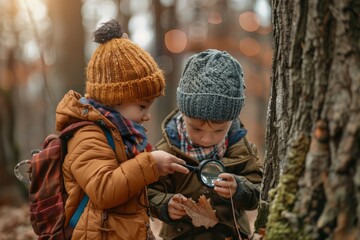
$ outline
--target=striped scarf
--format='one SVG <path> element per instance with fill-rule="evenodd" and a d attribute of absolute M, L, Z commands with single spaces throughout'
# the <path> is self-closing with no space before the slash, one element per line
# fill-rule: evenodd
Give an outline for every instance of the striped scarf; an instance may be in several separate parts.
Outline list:
<path fill-rule="evenodd" d="M 179 137 L 180 139 L 180 143 L 181 151 L 191 157 L 198 160 L 200 162 L 204 160 L 209 159 L 220 160 L 224 155 L 227 149 L 228 143 L 228 137 L 226 136 L 219 144 L 207 147 L 203 147 L 193 143 L 188 136 L 186 129 L 185 123 L 183 119 L 183 115 L 179 114 L 176 119 L 176 123 Z"/>
<path fill-rule="evenodd" d="M 133 158 L 138 154 L 152 147 L 148 143 L 145 128 L 141 125 L 135 122 L 129 120 L 125 118 L 117 111 L 111 108 L 101 104 L 92 99 L 88 99 L 89 103 L 114 124 L 119 131 L 122 137 L 125 147 L 126 152 L 128 159 Z"/>

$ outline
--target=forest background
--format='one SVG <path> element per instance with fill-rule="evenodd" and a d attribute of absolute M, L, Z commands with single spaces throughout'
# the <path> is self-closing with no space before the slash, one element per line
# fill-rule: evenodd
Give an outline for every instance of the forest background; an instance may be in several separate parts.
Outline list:
<path fill-rule="evenodd" d="M 0 232 L 10 228 L 11 232 L 6 232 L 6 236 L 15 232 L 14 228 L 22 224 L 8 222 L 12 212 L 17 216 L 26 210 L 26 188 L 14 177 L 13 168 L 19 161 L 29 158 L 31 150 L 39 147 L 47 134 L 55 131 L 55 109 L 58 102 L 70 88 L 83 94 L 85 78 L 84 70 L 88 61 L 97 45 L 93 40 L 92 33 L 103 23 L 111 19 L 119 20 L 132 40 L 144 48 L 153 56 L 165 73 L 167 82 L 166 95 L 158 100 L 152 109 L 152 121 L 146 126 L 149 131 L 150 142 L 154 144 L 161 138 L 160 125 L 165 116 L 176 107 L 176 89 L 185 60 L 193 54 L 211 48 L 227 51 L 239 61 L 244 69 L 246 89 L 246 103 L 240 116 L 248 132 L 248 139 L 258 146 L 260 158 L 264 159 L 265 127 L 267 107 L 270 91 L 270 81 L 272 54 L 272 36 L 270 3 L 266 0 L 127 0 L 64 0 L 60 1 L 40 0 L 1 0 L 0 6 L 0 165 L 0 217 Z"/>

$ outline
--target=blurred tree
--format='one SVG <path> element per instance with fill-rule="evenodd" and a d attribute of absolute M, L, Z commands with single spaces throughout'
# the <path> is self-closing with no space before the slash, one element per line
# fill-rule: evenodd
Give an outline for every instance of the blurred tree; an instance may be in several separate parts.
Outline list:
<path fill-rule="evenodd" d="M 14 137 L 15 127 L 15 112 L 13 95 L 16 90 L 16 82 L 18 82 L 16 71 L 17 65 L 16 57 L 18 45 L 18 33 L 15 26 L 14 20 L 10 18 L 12 20 L 6 21 L 11 30 L 8 36 L 2 24 L 0 30 L 1 35 L 11 38 L 14 40 L 11 44 L 7 45 L 3 43 L 0 45 L 1 51 L 0 74 L 1 72 L 0 89 L 0 167 L 1 165 L 0 172 L 0 205 L 11 203 L 15 205 L 20 203 L 22 198 L 20 194 L 16 179 L 12 173 L 15 161 L 18 160 L 19 154 L 19 150 Z M 15 2 L 11 2 L 6 11 L 5 14 L 2 14 L 1 18 L 5 18 L 16 15 L 18 9 Z"/>
<path fill-rule="evenodd" d="M 184 59 L 196 52 L 211 48 L 228 51 L 240 61 L 246 74 L 247 92 L 247 103 L 242 112 L 244 120 L 248 122 L 247 127 L 255 142 L 261 150 L 263 143 L 263 132 L 265 103 L 267 102 L 269 81 L 263 80 L 268 78 L 270 68 L 271 50 L 269 44 L 271 28 L 270 24 L 260 25 L 254 18 L 252 22 L 254 28 L 250 32 L 240 25 L 242 21 L 249 24 L 246 17 L 238 18 L 242 13 L 250 11 L 255 16 L 255 4 L 268 0 L 246 0 L 236 1 L 214 0 L 210 1 L 196 0 L 157 0 L 153 1 L 129 0 L 81 0 L 69 1 L 34 0 L 30 1 L 14 0 L 12 1 L 0 1 L 0 40 L 0 161 L 6 168 L 6 174 L 0 173 L 0 183 L 8 183 L 3 176 L 14 177 L 12 171 L 15 164 L 21 160 L 29 157 L 30 150 L 39 147 L 47 134 L 54 131 L 55 106 L 65 92 L 71 88 L 83 93 L 85 76 L 84 71 L 86 62 L 98 44 L 93 43 L 92 34 L 99 24 L 111 18 L 119 19 L 132 39 L 151 53 L 165 73 L 167 80 L 166 96 L 159 99 L 154 107 L 149 135 L 152 143 L 156 142 L 161 136 L 160 125 L 162 120 L 176 105 L 176 89 L 183 67 Z M 256 92 L 256 101 L 250 99 Z"/>
<path fill-rule="evenodd" d="M 182 53 L 177 54 L 170 51 L 166 48 L 164 37 L 168 31 L 179 28 L 178 21 L 176 15 L 176 1 L 169 6 L 162 5 L 160 0 L 153 1 L 153 6 L 155 22 L 155 39 L 153 51 L 153 55 L 159 57 L 155 57 L 159 64 L 159 65 L 164 71 L 166 79 L 166 97 L 162 97 L 157 100 L 152 110 L 155 114 L 152 115 L 153 119 L 149 125 L 149 135 L 154 144 L 161 136 L 161 131 L 159 131 L 162 120 L 173 110 L 176 105 L 176 91 L 181 69 L 181 64 L 183 57 Z"/>
<path fill-rule="evenodd" d="M 12 96 L 15 87 L 11 87 L 8 89 L 0 88 L 1 93 L 0 96 L 0 137 L 1 141 L 0 148 L 0 165 L 4 167 L 0 167 L 0 205 L 12 203 L 13 204 L 19 203 L 21 198 L 18 191 L 16 191 L 17 187 L 17 183 L 15 178 L 12 173 L 12 169 L 14 166 L 14 160 L 17 160 L 19 155 L 18 148 L 14 136 L 15 124 L 15 113 L 14 104 Z M 8 49 L 8 56 L 5 69 L 5 76 L 7 79 L 7 81 L 14 82 L 16 79 L 15 74 L 15 70 L 14 49 Z"/>
<path fill-rule="evenodd" d="M 56 63 L 53 67 L 52 81 L 54 86 L 51 90 L 56 97 L 56 100 L 60 100 L 66 92 L 70 89 L 83 93 L 84 91 L 84 81 L 85 77 L 84 72 L 85 66 L 84 43 L 84 29 L 82 23 L 81 9 L 82 5 L 82 1 L 78 0 L 72 0 L 54 1 L 48 0 L 47 3 L 49 11 L 49 15 L 52 20 L 54 30 L 53 39 L 53 46 L 55 50 L 56 59 Z"/>
<path fill-rule="evenodd" d="M 14 204 L 19 203 L 23 200 L 19 192 L 19 184 L 13 173 L 14 165 L 22 159 L 30 155 L 30 150 L 39 147 L 45 135 L 54 130 L 54 116 L 57 101 L 68 89 L 72 88 L 81 92 L 83 88 L 84 64 L 84 40 L 81 16 L 81 1 L 51 1 L 48 8 L 53 18 L 52 22 L 55 31 L 49 31 L 49 22 L 46 8 L 41 0 L 31 3 L 24 1 L 1 1 L 1 27 L 0 31 L 2 38 L 0 42 L 1 51 L 0 58 L 0 73 L 1 77 L 0 84 L 0 163 L 3 167 L 0 171 L 0 204 Z M 54 61 L 51 49 L 55 49 L 56 58 Z M 47 73 L 49 69 L 54 69 L 50 78 Z M 59 63 L 50 68 L 53 61 Z M 51 36 L 50 32 L 56 33 Z"/>
<path fill-rule="evenodd" d="M 274 48 L 271 96 L 268 109 L 266 139 L 265 167 L 259 214 L 256 224 L 257 229 L 266 226 L 266 239 L 359 239 L 360 231 L 360 96 L 360 5 L 359 1 L 292 1 L 275 0 L 271 3 L 273 8 Z M 269 209 L 266 203 L 270 203 Z"/>
<path fill-rule="evenodd" d="M 246 93 L 247 97 L 246 103 L 241 116 L 249 133 L 250 139 L 258 145 L 260 157 L 263 156 L 264 133 L 266 106 L 268 95 L 269 83 L 265 79 L 269 77 L 271 57 L 270 38 L 271 26 L 265 20 L 261 25 L 259 19 L 260 13 L 255 14 L 255 5 L 263 0 L 251 1 L 226 1 L 222 0 L 210 1 L 193 0 L 175 1 L 152 1 L 154 11 L 156 35 L 154 48 L 150 48 L 159 64 L 164 69 L 167 81 L 166 96 L 158 100 L 153 109 L 153 119 L 148 128 L 151 142 L 156 142 L 162 133 L 158 131 L 161 122 L 168 113 L 176 107 L 176 89 L 182 72 L 184 60 L 193 54 L 211 48 L 227 51 L 240 61 L 244 70 L 247 89 Z M 247 17 L 241 17 L 243 13 L 247 13 L 254 17 L 248 23 L 254 28 L 248 31 L 241 26 L 242 22 L 246 21 Z M 262 12 L 267 12 L 262 7 Z M 250 41 L 242 41 L 247 39 Z"/>

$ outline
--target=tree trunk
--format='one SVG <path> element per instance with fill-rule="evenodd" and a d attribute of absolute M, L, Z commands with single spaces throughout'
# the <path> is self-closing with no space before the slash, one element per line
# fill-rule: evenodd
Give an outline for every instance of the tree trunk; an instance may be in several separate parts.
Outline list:
<path fill-rule="evenodd" d="M 51 92 L 55 97 L 55 103 L 57 103 L 70 88 L 81 93 L 84 93 L 85 67 L 84 44 L 84 29 L 83 29 L 81 12 L 82 2 L 79 0 L 72 0 L 54 1 L 48 0 L 47 2 L 49 13 L 54 25 L 54 33 L 53 44 L 56 54 L 56 63 L 53 74 L 51 74 L 53 80 Z"/>
<path fill-rule="evenodd" d="M 15 86 L 10 86 L 9 89 L 0 88 L 0 143 L 0 165 L 2 166 L 0 169 L 0 206 L 10 204 L 16 205 L 21 203 L 22 197 L 19 191 L 16 178 L 13 174 L 14 163 L 18 162 L 19 154 L 18 148 L 14 138 L 15 120 L 15 115 L 13 97 L 13 93 L 15 90 Z M 8 49 L 9 54 L 7 59 L 5 71 L 6 80 L 10 82 L 15 82 L 15 70 L 14 49 Z"/>
<path fill-rule="evenodd" d="M 269 210 L 266 226 L 266 239 L 340 239 L 360 239 L 360 150 L 359 146 L 360 138 L 360 24 L 359 20 L 360 5 L 359 1 L 293 1 L 273 0 L 274 49 L 272 87 L 267 123 L 265 163 L 265 174 L 262 186 L 260 210 L 256 228 L 264 227 L 267 211 Z M 271 204 L 267 210 L 267 203 Z"/>
<path fill-rule="evenodd" d="M 149 133 L 148 133 L 150 142 L 154 144 L 160 140 L 162 135 L 160 130 L 163 119 L 176 107 L 176 91 L 181 70 L 181 62 L 184 54 L 176 54 L 172 53 L 167 50 L 163 39 L 167 31 L 179 28 L 175 12 L 176 0 L 172 6 L 167 7 L 163 6 L 159 0 L 157 0 L 153 2 L 152 7 L 154 12 L 155 24 L 154 28 L 155 32 L 155 40 L 152 56 L 158 56 L 161 58 L 155 59 L 159 63 L 159 67 L 165 70 L 164 72 L 166 81 L 166 97 L 161 97 L 157 99 L 152 110 L 155 114 L 152 114 L 152 119 L 148 125 Z M 162 27 L 164 21 L 167 21 L 167 27 Z M 172 66 L 169 68 L 165 68 L 165 64 Z M 165 15 L 167 18 L 166 20 L 160 18 Z"/>
<path fill-rule="evenodd" d="M 13 20 L 8 20 L 0 30 L 1 33 L 4 33 L 4 26 L 10 26 L 13 31 L 15 41 L 13 46 L 11 47 L 1 44 L 1 48 L 2 52 L 5 57 L 0 63 L 0 69 L 2 78 L 0 82 L 0 167 L 1 165 L 0 174 L 0 206 L 10 204 L 15 205 L 19 205 L 23 202 L 23 198 L 19 183 L 13 173 L 13 169 L 15 165 L 19 160 L 19 150 L 18 143 L 15 138 L 16 113 L 14 96 L 16 91 L 16 84 L 18 80 L 16 76 L 16 51 L 19 46 L 18 41 L 18 35 L 16 31 L 15 25 Z M 11 2 L 7 11 L 14 16 L 19 12 L 15 2 Z M 8 37 L 7 33 L 3 34 L 4 38 Z M 5 13 L 3 16 L 7 16 Z"/>

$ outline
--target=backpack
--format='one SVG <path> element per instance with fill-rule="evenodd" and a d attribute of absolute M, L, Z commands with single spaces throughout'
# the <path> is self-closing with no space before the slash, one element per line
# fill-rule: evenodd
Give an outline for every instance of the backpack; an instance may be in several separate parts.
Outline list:
<path fill-rule="evenodd" d="M 64 228 L 65 220 L 65 203 L 68 196 L 65 189 L 62 171 L 62 166 L 67 150 L 67 142 L 79 128 L 88 125 L 97 125 L 93 122 L 89 121 L 81 121 L 70 125 L 63 130 L 59 135 L 51 134 L 47 136 L 43 143 L 42 150 L 33 150 L 31 153 L 31 159 L 22 161 L 16 165 L 14 172 L 17 178 L 29 186 L 29 197 L 30 219 L 33 229 L 39 240 L 51 239 L 71 239 L 72 231 L 80 217 L 88 201 L 88 197 L 86 193 L 79 206 L 70 220 L 69 227 Z M 108 142 L 114 150 L 115 146 L 110 131 L 106 128 L 102 127 L 105 133 Z"/>

